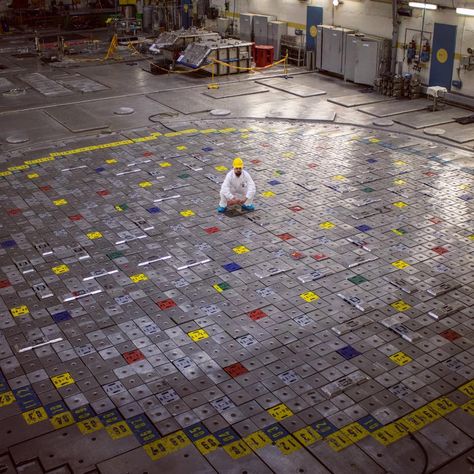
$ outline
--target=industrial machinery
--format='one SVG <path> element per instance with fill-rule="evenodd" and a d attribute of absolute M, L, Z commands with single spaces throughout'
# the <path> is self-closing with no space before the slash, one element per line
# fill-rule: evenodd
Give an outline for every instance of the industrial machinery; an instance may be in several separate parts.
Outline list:
<path fill-rule="evenodd" d="M 149 50 L 153 55 L 157 57 L 155 63 L 161 67 L 174 67 L 177 59 L 190 44 L 210 40 L 217 41 L 221 38 L 218 33 L 200 29 L 192 28 L 186 30 L 184 29 L 168 32 L 162 32 L 150 47 Z"/>
<path fill-rule="evenodd" d="M 344 79 L 360 84 L 373 86 L 376 78 L 390 72 L 391 56 L 391 41 L 388 39 L 356 33 L 346 35 L 346 51 L 345 58 Z"/>
<path fill-rule="evenodd" d="M 347 35 L 355 33 L 354 30 L 344 28 L 325 25 L 317 25 L 317 40 L 316 67 L 320 70 L 330 72 L 339 75 L 344 76 L 345 72 L 346 55 Z"/>
<path fill-rule="evenodd" d="M 206 71 L 218 75 L 224 75 L 235 74 L 245 72 L 251 67 L 252 59 L 252 49 L 253 43 L 232 39 L 222 39 L 218 40 L 206 40 L 189 44 L 183 54 L 178 58 L 177 63 L 194 69 L 201 68 Z M 229 64 L 227 67 L 224 63 Z"/>

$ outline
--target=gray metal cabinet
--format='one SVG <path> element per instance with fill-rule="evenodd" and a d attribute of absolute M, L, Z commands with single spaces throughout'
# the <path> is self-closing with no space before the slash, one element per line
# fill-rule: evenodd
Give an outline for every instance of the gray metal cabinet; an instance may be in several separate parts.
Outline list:
<path fill-rule="evenodd" d="M 357 36 L 353 34 L 348 34 L 346 41 L 346 58 L 344 74 L 344 80 L 354 81 L 356 62 L 357 48 L 358 40 Z"/>
<path fill-rule="evenodd" d="M 378 50 L 379 46 L 377 41 L 361 39 L 357 44 L 356 62 L 353 81 L 358 84 L 373 85 L 376 77 L 377 77 L 378 63 Z"/>
<path fill-rule="evenodd" d="M 274 56 L 275 60 L 279 60 L 281 57 L 281 36 L 288 34 L 288 27 L 286 22 L 276 21 L 268 21 L 268 44 L 274 46 Z"/>
<path fill-rule="evenodd" d="M 346 55 L 346 41 L 347 35 L 355 32 L 348 29 L 323 25 L 316 26 L 318 30 L 317 41 L 317 57 L 316 64 L 319 69 L 334 73 L 340 75 L 344 75 Z"/>
<path fill-rule="evenodd" d="M 241 13 L 240 16 L 240 25 L 239 23 L 240 31 L 240 40 L 245 41 L 252 42 L 254 33 L 253 30 L 253 20 L 255 15 L 251 13 Z"/>
<path fill-rule="evenodd" d="M 255 43 L 260 45 L 264 45 L 268 44 L 268 22 L 276 19 L 276 17 L 271 15 L 254 15 L 253 21 L 254 37 Z"/>

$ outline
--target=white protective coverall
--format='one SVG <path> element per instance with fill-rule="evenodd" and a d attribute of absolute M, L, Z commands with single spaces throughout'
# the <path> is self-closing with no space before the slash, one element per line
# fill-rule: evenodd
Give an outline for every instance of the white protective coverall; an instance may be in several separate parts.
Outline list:
<path fill-rule="evenodd" d="M 227 207 L 227 201 L 233 199 L 246 199 L 244 205 L 252 205 L 256 190 L 255 184 L 248 171 L 242 170 L 241 176 L 237 177 L 233 169 L 228 172 L 221 187 L 220 196 L 220 200 L 219 207 Z"/>

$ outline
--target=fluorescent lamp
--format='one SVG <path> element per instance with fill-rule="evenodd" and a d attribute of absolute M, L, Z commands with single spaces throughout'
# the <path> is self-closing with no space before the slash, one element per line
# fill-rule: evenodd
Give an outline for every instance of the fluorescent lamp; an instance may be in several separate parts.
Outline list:
<path fill-rule="evenodd" d="M 462 15 L 474 16 L 474 9 L 462 8 L 456 8 L 456 13 Z"/>
<path fill-rule="evenodd" d="M 414 8 L 418 8 L 432 10 L 437 10 L 438 6 L 434 4 L 417 2 L 409 2 L 409 6 Z"/>
<path fill-rule="evenodd" d="M 333 6 L 337 7 L 339 4 L 339 0 L 334 0 L 332 1 L 333 5 Z"/>

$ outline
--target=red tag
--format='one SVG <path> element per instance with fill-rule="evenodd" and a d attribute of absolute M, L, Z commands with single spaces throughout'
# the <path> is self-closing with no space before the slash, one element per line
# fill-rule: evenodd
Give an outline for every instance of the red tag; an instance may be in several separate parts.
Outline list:
<path fill-rule="evenodd" d="M 96 192 L 100 196 L 106 196 L 110 194 L 111 193 L 107 190 L 101 190 Z"/>
<path fill-rule="evenodd" d="M 455 331 L 451 329 L 448 329 L 440 333 L 440 335 L 449 341 L 453 342 L 453 341 L 462 337 L 460 334 Z"/>
<path fill-rule="evenodd" d="M 267 314 L 260 309 L 255 309 L 257 310 L 254 310 L 249 313 L 249 317 L 253 320 L 256 321 L 265 317 L 268 316 Z"/>
<path fill-rule="evenodd" d="M 288 208 L 294 212 L 298 212 L 303 210 L 303 208 L 299 206 L 295 206 Z"/>
<path fill-rule="evenodd" d="M 145 359 L 145 357 L 142 352 L 138 349 L 135 350 L 123 353 L 123 356 L 127 363 L 129 364 Z"/>
<path fill-rule="evenodd" d="M 295 237 L 288 233 L 284 233 L 276 236 L 285 241 L 291 240 Z"/>
<path fill-rule="evenodd" d="M 163 300 L 156 302 L 156 303 L 161 310 L 166 310 L 176 306 L 176 303 L 171 299 L 165 299 L 167 300 Z"/>
<path fill-rule="evenodd" d="M 11 282 L 10 284 L 9 280 L 5 279 L 6 280 L 0 280 L 0 288 L 6 288 L 11 286 Z"/>
<path fill-rule="evenodd" d="M 313 257 L 315 260 L 320 261 L 328 259 L 329 257 L 324 254 L 317 254 L 313 255 Z"/>
<path fill-rule="evenodd" d="M 224 367 L 224 369 L 230 376 L 234 378 L 249 372 L 247 368 L 246 368 L 239 362 L 236 363 L 226 367 Z"/>
<path fill-rule="evenodd" d="M 151 152 L 144 152 L 143 155 L 144 157 L 148 157 L 153 155 L 153 153 Z"/>
<path fill-rule="evenodd" d="M 47 192 L 51 190 L 52 189 L 50 185 L 47 185 L 39 187 L 39 189 L 45 192 Z"/>
<path fill-rule="evenodd" d="M 315 168 L 318 166 L 314 163 L 311 163 L 307 165 L 309 166 L 307 167 L 311 168 Z"/>
<path fill-rule="evenodd" d="M 442 222 L 442 220 L 436 217 L 434 217 L 429 220 L 435 224 L 438 224 Z"/>
<path fill-rule="evenodd" d="M 302 253 L 297 251 L 295 251 L 291 253 L 291 257 L 297 260 L 298 260 L 305 257 L 306 256 Z"/>
<path fill-rule="evenodd" d="M 14 216 L 18 215 L 22 213 L 22 210 L 18 208 L 14 208 L 16 209 L 11 209 L 7 210 L 7 212 L 10 216 Z"/>
<path fill-rule="evenodd" d="M 69 219 L 72 221 L 78 221 L 82 219 L 83 218 L 81 214 L 77 214 L 75 215 L 69 216 Z"/>
<path fill-rule="evenodd" d="M 205 229 L 204 229 L 207 234 L 213 234 L 219 232 L 220 229 L 217 227 L 210 227 Z"/>
<path fill-rule="evenodd" d="M 425 175 L 429 177 L 436 176 L 437 174 L 433 172 L 429 171 L 431 172 L 428 172 L 424 173 Z"/>
<path fill-rule="evenodd" d="M 250 163 L 255 164 L 260 164 L 261 162 L 261 160 L 255 159 L 250 161 L 252 162 Z"/>
<path fill-rule="evenodd" d="M 443 254 L 448 252 L 448 250 L 446 248 L 439 246 L 431 249 L 439 255 L 443 255 Z"/>

